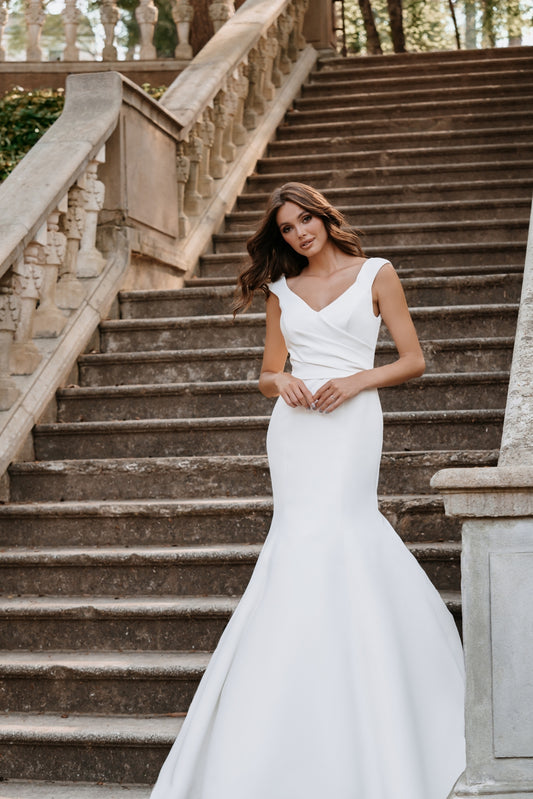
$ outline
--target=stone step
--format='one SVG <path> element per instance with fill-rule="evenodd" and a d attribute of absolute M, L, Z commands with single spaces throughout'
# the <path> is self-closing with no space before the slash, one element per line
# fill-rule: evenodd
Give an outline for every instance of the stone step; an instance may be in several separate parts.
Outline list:
<path fill-rule="evenodd" d="M 296 153 L 317 154 L 326 152 L 331 153 L 345 153 L 392 149 L 396 151 L 401 149 L 450 147 L 457 144 L 459 134 L 457 130 L 412 130 L 402 126 L 402 130 L 395 132 L 379 133 L 374 130 L 370 132 L 352 131 L 338 131 L 324 135 L 319 123 L 316 127 L 309 125 L 307 130 L 302 129 L 299 137 L 282 138 L 269 144 L 267 154 L 268 158 L 287 157 Z M 532 141 L 532 124 L 516 127 L 511 125 L 502 128 L 501 124 L 490 127 L 461 131 L 460 136 L 461 145 L 476 146 L 491 144 L 504 148 Z"/>
<path fill-rule="evenodd" d="M 404 277 L 400 274 L 408 304 L 416 306 L 443 304 L 462 304 L 519 301 L 521 292 L 522 274 L 502 272 L 474 275 Z M 126 319 L 139 318 L 177 317 L 203 315 L 218 315 L 226 313 L 230 310 L 235 288 L 235 281 L 231 285 L 214 287 L 192 285 L 183 289 L 162 291 L 129 291 L 120 293 L 120 309 L 121 317 Z M 251 310 L 258 312 L 264 310 L 264 295 L 260 290 L 256 295 Z"/>
<path fill-rule="evenodd" d="M 299 180 L 306 182 L 323 191 L 340 186 L 371 186 L 376 189 L 385 188 L 390 184 L 397 185 L 400 181 L 408 191 L 410 185 L 417 185 L 438 181 L 449 182 L 457 178 L 462 182 L 507 179 L 517 179 L 531 176 L 533 169 L 533 159 L 515 160 L 487 158 L 467 163 L 441 162 L 405 165 L 383 164 L 370 167 L 366 165 L 366 159 L 362 157 L 358 163 L 350 166 L 343 160 L 334 169 L 311 169 L 307 166 L 299 176 Z M 247 180 L 247 190 L 252 193 L 265 192 L 269 193 L 287 181 L 288 175 L 281 171 L 276 173 L 252 174 Z"/>
<path fill-rule="evenodd" d="M 247 313 L 233 319 L 230 315 L 199 316 L 175 318 L 108 320 L 100 325 L 102 349 L 108 352 L 135 352 L 147 347 L 153 350 L 164 350 L 181 346 L 188 349 L 196 346 L 200 348 L 216 347 L 261 346 L 264 340 L 264 314 Z M 495 303 L 484 305 L 455 305 L 436 307 L 411 307 L 411 314 L 421 339 L 443 339 L 452 324 L 455 337 L 489 336 L 500 335 L 507 336 L 514 335 L 518 308 L 515 303 Z M 389 335 L 384 325 L 380 331 L 380 340 L 387 340 Z"/>
<path fill-rule="evenodd" d="M 406 185 L 401 183 L 387 185 L 387 201 L 399 205 L 403 203 L 448 203 L 467 200 L 468 201 L 493 200 L 496 191 L 502 199 L 530 199 L 533 189 L 533 174 L 529 177 L 497 180 L 478 180 L 466 182 L 459 179 L 455 181 L 434 183 L 426 183 Z M 342 187 L 332 187 L 326 190 L 326 196 L 335 207 L 342 206 L 357 205 L 367 208 L 371 206 L 379 209 L 383 207 L 383 190 L 382 186 L 364 185 Z M 252 193 L 244 193 L 239 196 L 233 213 L 240 212 L 258 212 L 262 216 L 268 200 L 269 191 Z"/>
<path fill-rule="evenodd" d="M 142 717 L 36 714 L 10 714 L 0 717 L 0 757 L 3 767 L 3 780 L 36 780 L 75 781 L 76 788 L 71 793 L 59 793 L 56 799 L 78 799 L 78 781 L 85 782 L 117 783 L 120 779 L 123 784 L 152 785 L 183 721 L 183 717 L 170 714 L 164 716 Z M 79 799 L 91 799 L 95 796 L 115 799 L 113 788 L 108 796 L 102 784 L 100 794 L 93 794 L 91 789 L 80 793 Z M 55 794 L 40 793 L 35 798 L 55 799 Z M 145 797 L 141 788 L 135 788 L 134 797 Z M 122 787 L 122 796 L 132 796 Z M 34 799 L 31 793 L 27 793 L 30 799 Z M 19 799 L 27 799 L 23 793 Z M 450 601 L 458 601 L 453 596 Z"/>
<path fill-rule="evenodd" d="M 264 397 L 259 391 L 257 381 L 212 381 L 204 382 L 103 387 L 69 388 L 57 392 L 58 422 L 116 421 L 130 419 L 155 419 L 200 418 L 206 416 L 236 416 L 269 414 L 276 400 Z M 405 410 L 415 408 L 419 410 L 494 408 L 505 407 L 509 372 L 429 374 L 403 384 L 380 390 L 381 405 L 385 411 Z"/>
<path fill-rule="evenodd" d="M 118 643 L 123 652 L 138 651 L 213 650 L 238 601 L 237 597 L 219 596 L 131 596 L 87 597 L 70 595 L 64 596 L 40 597 L 36 596 L 0 597 L 0 649 L 34 651 L 72 650 L 91 651 L 115 651 Z"/>
<path fill-rule="evenodd" d="M 249 416 L 227 417 L 160 419 L 69 423 L 37 425 L 33 433 L 34 448 L 37 460 L 172 457 L 202 455 L 254 455 L 265 453 L 265 438 L 269 420 L 269 416 Z M 385 449 L 430 450 L 450 449 L 467 446 L 473 449 L 496 448 L 500 444 L 504 409 L 479 409 L 457 410 L 449 410 L 384 412 L 384 445 Z"/>
<path fill-rule="evenodd" d="M 483 69 L 474 69 L 461 63 L 420 75 L 420 73 L 406 74 L 406 70 L 400 68 L 387 75 L 373 74 L 361 74 L 361 70 L 340 69 L 334 72 L 314 71 L 307 82 L 302 87 L 302 97 L 297 103 L 305 102 L 309 103 L 316 98 L 329 98 L 332 92 L 336 95 L 349 94 L 355 91 L 377 93 L 395 90 L 414 90 L 423 88 L 448 89 L 453 88 L 478 87 L 485 88 L 489 86 L 510 84 L 530 84 L 533 79 L 533 58 L 511 60 L 492 69 L 488 65 Z"/>
<path fill-rule="evenodd" d="M 533 120 L 533 111 L 529 108 L 514 107 L 503 111 L 486 108 L 479 112 L 473 112 L 466 108 L 452 114 L 441 116 L 436 112 L 428 116 L 423 115 L 390 117 L 385 128 L 387 133 L 395 133 L 454 132 L 457 137 L 469 136 L 470 132 L 491 127 L 502 127 L 518 131 L 522 126 L 530 127 Z M 366 116 L 351 120 L 312 119 L 300 120 L 296 114 L 278 127 L 275 141 L 284 142 L 296 139 L 304 139 L 318 137 L 333 139 L 338 136 L 356 136 L 376 133 L 376 119 Z"/>
<path fill-rule="evenodd" d="M 131 500 L 70 502 L 12 503 L 0 505 L 0 546 L 106 546 L 121 545 L 126 539 L 131 546 L 169 544 L 180 546 L 207 544 L 263 543 L 269 528 L 272 514 L 272 498 L 257 496 L 239 498 Z M 444 516 L 442 498 L 437 495 L 379 496 L 380 509 L 404 541 L 431 541 L 460 540 L 460 525 L 455 518 Z"/>
<path fill-rule="evenodd" d="M 157 499 L 204 499 L 208 497 L 225 497 L 232 498 L 269 495 L 271 487 L 266 456 L 197 456 L 190 457 L 165 457 L 123 459 L 119 458 L 38 462 L 14 462 L 9 468 L 11 502 L 49 502 Z M 408 452 L 403 450 L 382 453 L 379 490 L 381 494 L 432 494 L 429 482 L 434 473 L 441 468 L 489 466 L 496 465 L 499 450 L 471 450 L 458 448 L 453 450 Z"/>
<path fill-rule="evenodd" d="M 325 85 L 321 84 L 303 90 L 302 96 L 294 101 L 294 111 L 309 111 L 320 114 L 322 110 L 327 111 L 331 108 L 345 108 L 356 109 L 371 102 L 375 106 L 392 103 L 409 106 L 421 102 L 437 102 L 441 100 L 448 101 L 451 96 L 457 101 L 486 99 L 488 96 L 494 99 L 527 96 L 533 95 L 533 70 L 525 72 L 502 71 L 497 75 L 488 73 L 473 79 L 466 75 L 461 79 L 457 80 L 455 75 L 435 79 L 431 76 L 422 80 L 414 81 L 405 80 L 400 77 L 393 79 L 358 79 Z"/>
<path fill-rule="evenodd" d="M 126 799 L 149 799 L 151 792 L 151 786 L 145 786 L 115 783 L 111 784 L 80 782 L 53 782 L 45 780 L 13 780 L 9 779 L 0 783 L 0 799 Z"/>
<path fill-rule="evenodd" d="M 429 264 L 434 268 L 448 268 L 455 264 L 468 262 L 464 270 L 468 273 L 472 266 L 484 266 L 513 264 L 525 258 L 525 242 L 514 240 L 487 242 L 473 242 L 466 240 L 459 242 L 459 233 L 453 241 L 429 244 L 389 244 L 385 247 L 378 246 L 373 242 L 369 245 L 362 241 L 367 256 L 387 257 L 396 268 L 402 270 L 420 268 Z M 239 272 L 249 264 L 249 258 L 242 252 L 204 254 L 200 259 L 200 277 L 236 277 Z"/>
<path fill-rule="evenodd" d="M 84 597 L 149 596 L 239 596 L 246 588 L 261 549 L 261 544 L 219 544 L 191 547 L 160 546 L 112 546 L 47 548 L 17 548 L 4 550 L 0 555 L 0 568 L 3 595 L 76 596 Z M 436 586 L 441 589 L 460 590 L 459 560 L 460 547 L 457 542 L 431 542 L 408 545 Z M 0 710 L 19 709 L 9 704 L 2 706 L 5 701 L 1 685 L 1 663 L 0 659 Z M 61 706 L 48 706 L 32 710 L 55 709 Z M 70 708 L 84 713 L 89 707 Z M 113 707 L 113 712 L 132 712 Z M 138 712 L 149 712 L 144 710 L 140 706 Z"/>
<path fill-rule="evenodd" d="M 261 174 L 284 173 L 287 180 L 296 179 L 295 174 L 302 175 L 313 171 L 329 169 L 334 170 L 355 167 L 364 162 L 366 168 L 373 167 L 386 167 L 435 165 L 439 166 L 448 163 L 454 165 L 478 163 L 494 160 L 516 161 L 520 163 L 533 157 L 533 143 L 529 142 L 512 142 L 508 144 L 492 143 L 476 145 L 465 144 L 425 146 L 409 146 L 384 149 L 385 148 L 366 149 L 358 147 L 349 151 L 335 152 L 329 150 L 316 153 L 295 154 L 284 156 L 273 156 L 259 159 L 256 165 L 256 173 Z"/>
<path fill-rule="evenodd" d="M 80 356 L 78 364 L 81 386 L 94 386 L 157 384 L 161 385 L 179 382 L 221 380 L 256 380 L 259 375 L 263 351 L 262 346 L 249 348 L 205 349 L 172 351 L 121 353 L 97 353 Z M 489 369 L 508 370 L 512 358 L 513 337 L 487 337 L 443 340 L 425 340 L 422 344 L 426 360 L 426 372 L 456 372 L 485 371 Z M 376 366 L 388 362 L 395 357 L 395 349 L 390 342 L 379 342 L 376 352 Z"/>
<path fill-rule="evenodd" d="M 462 71 L 468 74 L 479 72 L 529 68 L 532 60 L 532 48 L 520 46 L 511 48 L 498 48 L 478 50 L 444 51 L 433 51 L 404 54 L 386 54 L 378 56 L 353 56 L 319 59 L 317 67 L 311 74 L 310 81 L 326 83 L 344 78 L 378 78 L 389 75 L 414 76 L 421 78 L 421 65 L 423 65 L 423 75 L 455 73 Z"/>

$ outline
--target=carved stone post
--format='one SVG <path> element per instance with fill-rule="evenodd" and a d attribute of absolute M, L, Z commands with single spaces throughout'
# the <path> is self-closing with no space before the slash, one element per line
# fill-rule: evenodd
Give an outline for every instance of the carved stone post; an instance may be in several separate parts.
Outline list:
<path fill-rule="evenodd" d="M 263 91 L 264 98 L 268 101 L 272 100 L 275 95 L 275 85 L 273 81 L 273 70 L 274 60 L 278 51 L 279 46 L 277 41 L 275 28 L 272 26 L 269 30 L 266 38 L 261 40 L 261 50 L 266 62 Z"/>
<path fill-rule="evenodd" d="M 297 0 L 293 0 L 287 7 L 287 11 L 291 16 L 293 24 L 289 37 L 288 48 L 288 57 L 292 62 L 297 61 L 299 49 L 298 45 L 299 43 L 299 37 L 297 28 L 298 20 L 297 14 L 298 12 L 298 4 Z"/>
<path fill-rule="evenodd" d="M 203 143 L 199 134 L 198 125 L 195 125 L 189 136 L 189 141 L 185 145 L 185 151 L 189 161 L 189 178 L 186 185 L 185 194 L 185 208 L 188 213 L 192 215 L 198 215 L 200 212 L 202 197 L 198 190 L 199 168 L 202 157 Z"/>
<path fill-rule="evenodd" d="M 248 80 L 245 68 L 245 64 L 241 63 L 237 69 L 233 79 L 234 85 L 238 100 L 233 125 L 233 140 L 238 147 L 246 143 L 247 136 L 246 128 L 243 123 L 245 101 L 248 94 Z"/>
<path fill-rule="evenodd" d="M 113 43 L 115 35 L 115 27 L 119 19 L 119 12 L 115 0 L 101 0 L 100 19 L 104 28 L 105 38 L 105 42 L 102 54 L 102 61 L 112 61 L 117 60 L 117 50 Z"/>
<path fill-rule="evenodd" d="M 40 303 L 34 315 L 33 328 L 33 338 L 44 338 L 57 337 L 62 332 L 67 320 L 65 316 L 58 308 L 56 302 L 56 286 L 59 269 L 65 256 L 66 248 L 66 236 L 59 231 L 59 220 L 60 212 L 57 208 L 48 218 L 47 229 L 47 242 L 45 246 L 44 259 L 42 263 L 42 280 L 40 292 Z"/>
<path fill-rule="evenodd" d="M 5 28 L 7 24 L 8 18 L 8 10 L 6 4 L 7 0 L 0 0 L 0 61 L 4 61 L 6 57 L 6 51 L 3 45 L 3 37 Z"/>
<path fill-rule="evenodd" d="M 98 160 L 93 160 L 88 165 L 85 177 L 84 198 L 85 222 L 80 245 L 77 262 L 77 275 L 81 278 L 90 278 L 98 276 L 104 268 L 105 259 L 95 246 L 98 214 L 104 205 L 105 185 L 97 179 Z"/>
<path fill-rule="evenodd" d="M 27 29 L 27 36 L 26 59 L 29 62 L 38 62 L 42 60 L 42 50 L 40 46 L 40 40 L 42 28 L 46 16 L 42 0 L 25 0 L 25 18 Z"/>
<path fill-rule="evenodd" d="M 16 315 L 16 304 L 12 287 L 7 285 L 0 285 L 0 411 L 8 410 L 18 397 L 19 393 L 15 383 L 10 376 L 10 359 L 12 343 L 15 329 Z"/>
<path fill-rule="evenodd" d="M 282 74 L 288 74 L 291 69 L 291 60 L 288 55 L 289 43 L 289 39 L 294 23 L 293 17 L 286 10 L 278 19 L 279 36 L 278 40 L 280 45 L 279 52 L 278 66 Z"/>
<path fill-rule="evenodd" d="M 226 173 L 227 169 L 227 165 L 222 152 L 222 147 L 224 131 L 228 122 L 228 115 L 225 103 L 225 92 L 219 91 L 214 100 L 214 114 L 215 134 L 211 160 L 211 164 L 212 174 L 215 179 L 221 179 Z"/>
<path fill-rule="evenodd" d="M 236 151 L 236 146 L 233 139 L 234 120 L 238 104 L 238 97 L 236 91 L 236 82 L 234 78 L 230 77 L 227 82 L 227 89 L 225 93 L 226 96 L 225 105 L 227 113 L 227 122 L 223 135 L 222 154 L 226 162 L 231 162 L 235 159 Z"/>
<path fill-rule="evenodd" d="M 135 14 L 140 30 L 140 60 L 157 59 L 156 47 L 153 44 L 153 39 L 155 27 L 158 17 L 158 9 L 154 4 L 153 0 L 140 0 L 140 3 L 136 9 Z"/>
<path fill-rule="evenodd" d="M 75 185 L 68 192 L 68 209 L 63 221 L 63 225 L 67 240 L 65 257 L 60 269 L 60 276 L 56 291 L 56 298 L 58 306 L 65 309 L 73 309 L 78 308 L 85 296 L 85 290 L 76 275 L 78 251 L 83 232 L 85 217 L 84 204 L 84 192 L 79 186 Z"/>
<path fill-rule="evenodd" d="M 210 2 L 209 11 L 209 15 L 213 25 L 214 31 L 216 34 L 222 26 L 235 12 L 234 3 L 230 0 L 223 0 L 220 2 Z"/>
<path fill-rule="evenodd" d="M 184 143 L 180 142 L 178 146 L 178 151 L 176 160 L 177 172 L 178 212 L 178 225 L 179 237 L 183 238 L 187 235 L 189 228 L 189 223 L 187 215 L 185 213 L 185 188 L 189 177 L 190 167 L 190 162 L 184 153 Z"/>
<path fill-rule="evenodd" d="M 178 44 L 175 50 L 175 56 L 177 59 L 188 60 L 192 59 L 192 48 L 189 43 L 189 39 L 191 24 L 194 14 L 194 8 L 191 2 L 187 0 L 175 0 L 172 9 L 172 16 L 176 25 L 178 40 Z"/>
<path fill-rule="evenodd" d="M 305 15 L 309 5 L 309 0 L 294 0 L 295 10 L 295 25 L 296 33 L 295 42 L 298 50 L 304 49 L 306 45 L 306 40 L 303 34 L 303 30 Z"/>
<path fill-rule="evenodd" d="M 214 143 L 215 129 L 214 124 L 209 117 L 209 109 L 207 109 L 202 116 L 202 120 L 200 128 L 200 136 L 203 145 L 202 150 L 202 156 L 199 167 L 198 189 L 202 197 L 206 198 L 212 196 L 214 189 L 214 180 L 210 172 L 210 163 L 211 151 Z"/>
<path fill-rule="evenodd" d="M 76 0 L 65 0 L 65 5 L 61 13 L 64 28 L 66 45 L 63 54 L 63 61 L 79 61 L 79 49 L 76 44 L 78 26 L 82 15 L 80 10 L 76 7 Z"/>
<path fill-rule="evenodd" d="M 244 120 L 244 124 L 247 130 L 253 130 L 257 125 L 257 112 L 264 113 L 265 107 L 264 98 L 260 95 L 264 74 L 264 60 L 259 54 L 257 49 L 253 48 L 249 53 L 247 70 L 248 72 L 248 94 L 245 103 Z"/>
<path fill-rule="evenodd" d="M 39 289 L 42 277 L 40 264 L 44 261 L 44 245 L 32 241 L 25 249 L 23 258 L 13 267 L 13 286 L 18 306 L 18 321 L 15 332 L 14 342 L 11 348 L 10 369 L 12 374 L 23 375 L 32 374 L 41 360 L 42 356 L 32 340 L 33 328 L 33 318 L 39 294 Z"/>

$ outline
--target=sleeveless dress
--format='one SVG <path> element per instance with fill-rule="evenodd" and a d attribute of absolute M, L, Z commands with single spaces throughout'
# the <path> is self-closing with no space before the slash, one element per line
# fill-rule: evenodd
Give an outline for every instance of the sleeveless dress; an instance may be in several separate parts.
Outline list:
<path fill-rule="evenodd" d="M 445 799 L 465 765 L 463 708 L 464 676 L 462 646 L 452 617 L 425 573 L 377 508 L 377 487 L 382 438 L 382 415 L 377 390 L 366 390 L 328 415 L 303 408 L 291 408 L 278 398 L 266 437 L 274 500 L 273 521 L 252 578 L 209 663 L 179 735 L 161 771 L 150 799 Z M 371 257 L 363 265 L 354 283 L 328 306 L 316 312 L 281 279 L 269 286 L 280 301 L 282 331 L 288 346 L 293 373 L 304 380 L 312 392 L 328 379 L 371 368 L 381 319 L 373 314 L 372 283 L 385 260 Z"/>

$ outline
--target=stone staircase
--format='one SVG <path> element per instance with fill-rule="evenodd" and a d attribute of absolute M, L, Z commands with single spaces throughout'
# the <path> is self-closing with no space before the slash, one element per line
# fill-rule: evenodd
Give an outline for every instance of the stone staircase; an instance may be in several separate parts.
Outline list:
<path fill-rule="evenodd" d="M 441 467 L 495 465 L 500 440 L 521 281 L 533 179 L 533 56 L 529 47 L 505 50 L 321 60 L 220 232 L 213 237 L 213 252 L 202 257 L 197 276 L 179 291 L 122 293 L 119 318 L 101 324 L 98 350 L 79 357 L 78 384 L 58 391 L 53 420 L 34 428 L 35 460 L 15 463 L 10 468 L 11 502 L 0 508 L 0 799 L 119 797 L 127 783 L 132 799 L 145 799 L 185 713 L 211 653 L 248 579 L 267 531 L 272 508 L 264 437 L 272 404 L 256 388 L 264 330 L 261 298 L 235 323 L 228 314 L 236 272 L 245 259 L 244 242 L 258 220 L 270 189 L 291 178 L 319 186 L 363 233 L 367 254 L 389 257 L 399 270 L 428 363 L 424 377 L 381 392 L 386 427 L 380 487 L 381 508 L 431 577 L 460 623 L 460 534 L 457 520 L 444 517 L 441 499 L 429 489 L 430 476 Z M 377 364 L 393 359 L 394 347 L 383 330 L 377 349 Z"/>

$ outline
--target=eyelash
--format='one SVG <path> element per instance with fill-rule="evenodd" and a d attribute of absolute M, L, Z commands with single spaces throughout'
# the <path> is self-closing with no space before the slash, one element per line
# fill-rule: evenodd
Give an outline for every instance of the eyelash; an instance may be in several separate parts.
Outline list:
<path fill-rule="evenodd" d="M 302 222 L 306 222 L 311 220 L 313 216 L 309 214 L 302 217 Z M 290 226 L 283 228 L 282 233 L 286 234 L 290 232 L 291 228 Z"/>

